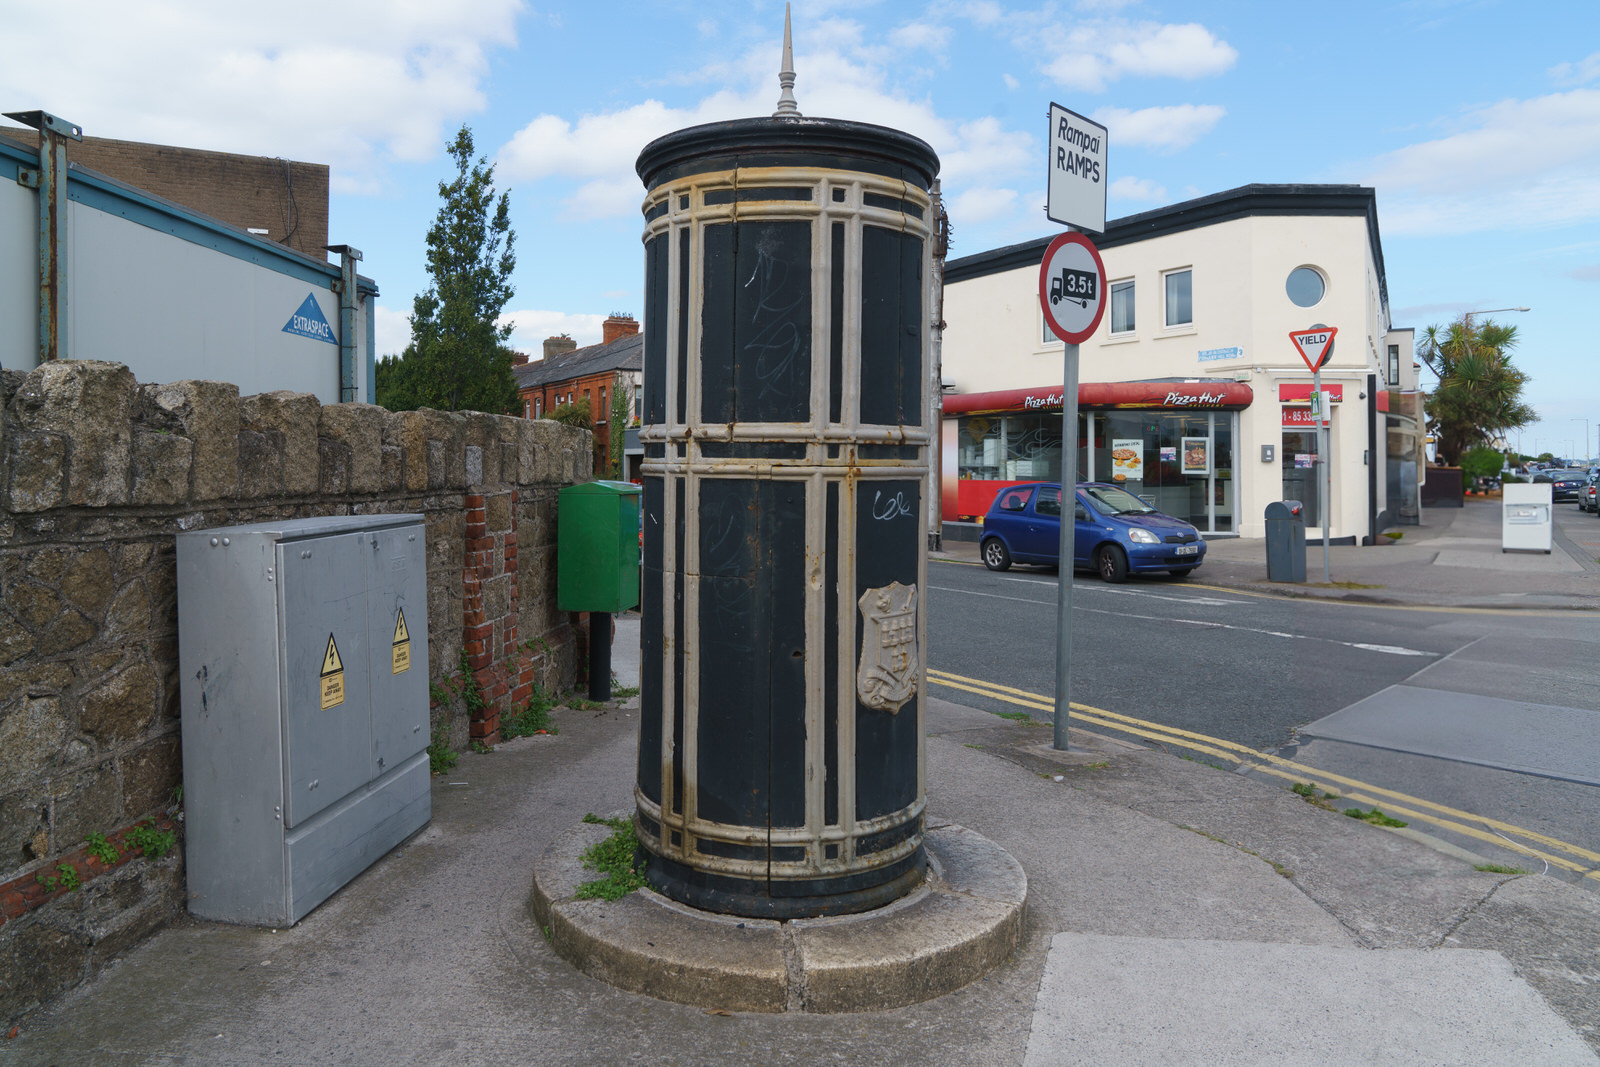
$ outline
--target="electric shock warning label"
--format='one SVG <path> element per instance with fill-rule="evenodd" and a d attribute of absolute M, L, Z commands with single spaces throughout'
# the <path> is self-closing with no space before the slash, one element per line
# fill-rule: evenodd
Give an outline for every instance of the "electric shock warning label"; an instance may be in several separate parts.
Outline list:
<path fill-rule="evenodd" d="M 334 636 L 330 631 L 320 676 L 321 710 L 328 710 L 343 703 L 345 699 L 344 684 L 344 670 Z"/>
<path fill-rule="evenodd" d="M 403 609 L 397 609 L 397 618 L 392 645 L 392 674 L 399 674 L 409 669 L 410 661 L 410 640 L 403 613 Z"/>

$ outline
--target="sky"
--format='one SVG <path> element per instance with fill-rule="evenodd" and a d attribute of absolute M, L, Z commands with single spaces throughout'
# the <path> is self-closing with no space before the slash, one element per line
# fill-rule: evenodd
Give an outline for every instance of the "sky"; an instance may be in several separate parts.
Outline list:
<path fill-rule="evenodd" d="M 1596 0 L 1348 0 L 1341 4 L 1200 0 L 1078 0 L 1074 2 L 795 0 L 793 11 L 796 93 L 802 113 L 897 126 L 929 141 L 939 154 L 956 258 L 1060 231 L 1043 215 L 1048 104 L 1056 102 L 1108 126 L 1110 219 L 1255 182 L 1351 182 L 1375 187 L 1393 325 L 1421 330 L 1469 312 L 1528 306 L 1488 316 L 1518 327 L 1517 363 L 1533 377 L 1524 395 L 1541 416 L 1511 443 L 1564 456 L 1600 453 L 1600 340 L 1586 323 L 1600 298 L 1600 9 Z M 0 0 L 0 110 L 45 109 L 101 136 L 327 163 L 331 169 L 330 242 L 361 248 L 363 273 L 379 282 L 378 353 L 404 348 L 413 296 L 426 288 L 425 235 L 452 167 L 444 147 L 465 124 L 509 197 L 517 250 L 512 345 L 534 352 L 555 332 L 594 344 L 608 313 L 642 314 L 641 188 L 632 163 L 649 140 L 687 125 L 772 112 L 784 19 L 782 0 L 664 0 L 629 3 L 537 3 L 532 0 L 287 0 L 251 5 L 192 0 Z"/>

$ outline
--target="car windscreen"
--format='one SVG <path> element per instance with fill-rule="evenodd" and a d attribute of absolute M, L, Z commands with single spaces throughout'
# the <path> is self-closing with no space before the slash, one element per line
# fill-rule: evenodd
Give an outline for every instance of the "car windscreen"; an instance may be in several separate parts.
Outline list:
<path fill-rule="evenodd" d="M 1101 510 L 1113 515 L 1132 514 L 1147 514 L 1157 510 L 1123 489 L 1110 486 L 1093 486 L 1082 490 L 1098 505 Z"/>

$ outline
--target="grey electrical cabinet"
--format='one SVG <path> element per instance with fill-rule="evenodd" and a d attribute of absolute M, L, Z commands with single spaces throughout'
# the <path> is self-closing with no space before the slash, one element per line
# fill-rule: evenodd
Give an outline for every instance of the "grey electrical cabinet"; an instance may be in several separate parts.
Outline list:
<path fill-rule="evenodd" d="M 200 918 L 282 927 L 293 924 L 430 819 L 428 648 L 425 539 L 421 515 L 407 514 L 300 519 L 180 533 L 177 538 L 179 640 L 188 911 Z"/>

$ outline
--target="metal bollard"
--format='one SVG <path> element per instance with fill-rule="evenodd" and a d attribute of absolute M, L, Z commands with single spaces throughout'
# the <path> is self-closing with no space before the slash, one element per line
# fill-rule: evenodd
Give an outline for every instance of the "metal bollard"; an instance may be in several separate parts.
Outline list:
<path fill-rule="evenodd" d="M 791 115 L 680 129 L 647 145 L 636 166 L 645 185 L 644 530 L 641 708 L 636 827 L 652 887 L 685 904 L 737 915 L 784 918 L 857 912 L 897 899 L 923 879 L 923 592 L 926 587 L 926 476 L 935 427 L 928 420 L 926 297 L 930 268 L 930 188 L 939 160 L 924 141 L 880 126 Z"/>
<path fill-rule="evenodd" d="M 1270 581 L 1304 583 L 1306 579 L 1306 541 L 1302 501 L 1288 500 L 1269 504 L 1265 510 L 1268 577 Z"/>

